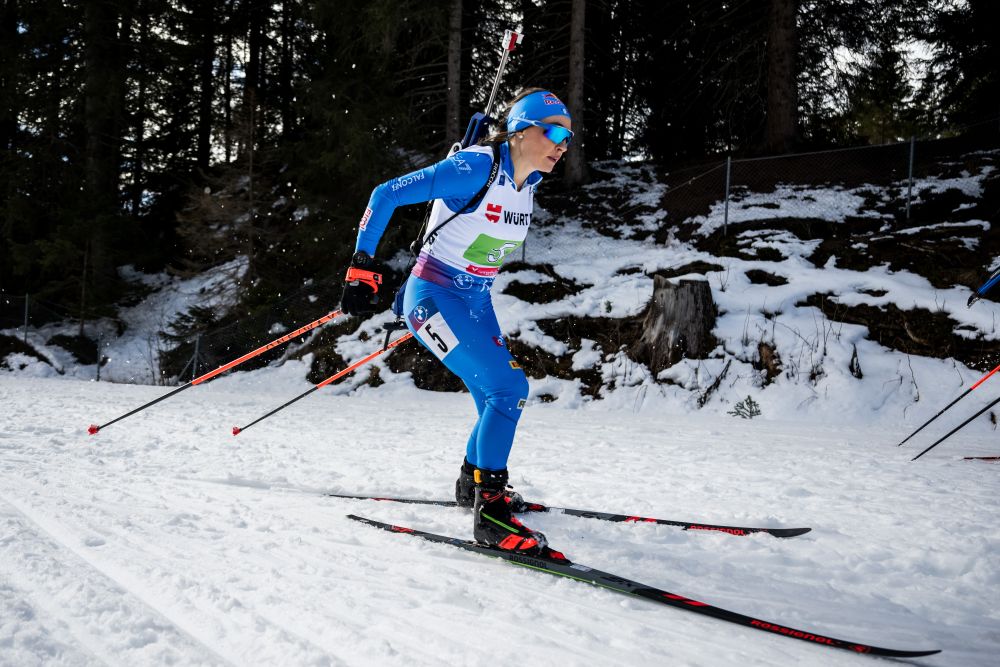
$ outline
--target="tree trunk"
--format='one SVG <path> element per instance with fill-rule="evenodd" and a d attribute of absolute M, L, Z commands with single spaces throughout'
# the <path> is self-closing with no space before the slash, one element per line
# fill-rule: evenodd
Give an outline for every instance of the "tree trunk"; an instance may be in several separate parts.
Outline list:
<path fill-rule="evenodd" d="M 589 178 L 584 150 L 585 140 L 584 124 L 585 106 L 584 84 L 585 70 L 585 26 L 586 0 L 572 0 L 572 6 L 570 24 L 570 45 L 567 102 L 573 116 L 573 128 L 576 134 L 572 148 L 566 156 L 566 181 L 569 186 L 576 186 L 588 182 Z"/>
<path fill-rule="evenodd" d="M 294 44 L 294 19 L 291 1 L 282 2 L 281 17 L 281 47 L 279 65 L 279 75 L 278 92 L 279 98 L 282 136 L 289 137 L 294 130 L 296 121 L 295 114 L 293 78 Z"/>
<path fill-rule="evenodd" d="M 599 30 L 592 30 L 587 42 L 591 59 L 595 64 L 587 74 L 584 91 L 607 91 L 613 82 L 609 60 L 616 37 L 613 25 L 613 17 L 611 5 L 607 2 L 597 2 L 588 7 L 590 26 L 599 26 Z M 605 159 L 609 156 L 609 122 L 599 122 L 588 129 L 587 143 L 590 158 Z M 592 95 L 589 111 L 592 118 L 610 118 L 612 106 L 617 102 L 609 95 Z M 604 54 L 596 58 L 595 54 Z"/>
<path fill-rule="evenodd" d="M 87 233 L 92 294 L 91 301 L 99 301 L 107 296 L 116 279 L 114 252 L 120 218 L 119 180 L 121 171 L 121 130 L 124 113 L 124 67 L 121 45 L 126 38 L 118 33 L 120 20 L 124 36 L 129 33 L 131 16 L 128 7 L 109 0 L 91 0 L 85 4 L 84 23 L 84 124 L 85 136 L 82 202 Z M 81 281 L 86 286 L 87 275 L 83 274 Z"/>
<path fill-rule="evenodd" d="M 118 41 L 118 16 L 116 3 L 97 0 L 86 3 L 84 33 L 86 42 L 84 51 L 85 67 L 84 118 L 86 137 L 84 168 L 86 198 L 96 213 L 113 213 L 116 208 L 120 142 L 117 126 L 123 112 L 119 105 L 121 80 Z"/>
<path fill-rule="evenodd" d="M 447 84 L 445 134 L 445 140 L 447 144 L 460 140 L 461 76 L 462 22 L 463 0 L 451 0 L 448 29 L 449 33 L 447 63 Z"/>
<path fill-rule="evenodd" d="M 148 99 L 149 75 L 145 68 L 138 68 L 136 74 L 136 95 L 133 114 L 134 131 L 131 172 L 130 210 L 133 218 L 139 218 L 145 183 L 145 161 L 146 157 L 145 126 L 149 104 Z M 138 33 L 135 39 L 136 48 L 139 55 L 137 61 L 147 59 L 150 40 L 150 15 L 139 5 Z"/>
<path fill-rule="evenodd" d="M 239 149 L 239 157 L 246 157 L 252 153 L 255 147 L 256 124 L 258 120 L 257 106 L 259 101 L 259 89 L 263 41 L 262 16 L 263 10 L 259 1 L 251 1 L 248 6 L 249 16 L 249 23 L 247 39 L 247 49 L 248 53 L 242 95 L 241 127 L 239 131 L 241 135 L 242 144 Z"/>
<path fill-rule="evenodd" d="M 654 278 L 654 291 L 644 319 L 642 335 L 629 351 L 630 356 L 636 360 L 646 364 L 654 375 L 684 358 L 705 358 L 715 347 L 717 343 L 711 332 L 715 325 L 716 311 L 708 282 L 698 280 L 681 280 L 676 284 L 657 274 Z"/>
<path fill-rule="evenodd" d="M 229 164 L 233 160 L 234 148 L 233 105 L 233 96 L 232 73 L 234 65 L 233 37 L 230 25 L 225 32 L 225 69 L 223 83 L 224 131 L 225 163 Z"/>
<path fill-rule="evenodd" d="M 17 4 L 15 0 L 4 0 L 0 6 L 0 149 L 5 152 L 13 150 L 17 129 L 17 113 L 15 103 L 17 98 L 16 87 L 16 74 L 19 70 L 18 62 Z"/>
<path fill-rule="evenodd" d="M 627 96 L 626 73 L 629 68 L 628 64 L 630 47 L 619 18 L 618 33 L 617 64 L 615 75 L 616 90 L 612 93 L 614 98 L 614 110 L 611 121 L 611 129 L 609 137 L 609 156 L 614 159 L 622 159 L 624 151 L 623 141 L 625 125 L 627 121 L 626 100 Z"/>
<path fill-rule="evenodd" d="M 460 118 L 471 112 L 477 90 L 485 85 L 478 85 L 473 68 L 473 45 L 476 41 L 476 34 L 484 21 L 482 15 L 483 9 L 477 3 L 469 2 L 462 2 L 462 47 L 460 53 L 460 72 L 466 72 L 467 84 L 460 92 L 460 103 L 458 113 Z"/>
<path fill-rule="evenodd" d="M 787 153 L 793 149 L 797 138 L 797 104 L 796 59 L 797 43 L 796 20 L 798 0 L 770 0 L 767 57 L 768 66 L 767 89 L 766 148 L 771 153 Z"/>
<path fill-rule="evenodd" d="M 196 163 L 198 168 L 206 173 L 210 163 L 211 145 L 211 134 L 213 123 L 212 105 L 213 97 L 213 70 L 215 55 L 215 25 L 217 11 L 213 0 L 203 0 L 196 5 L 199 52 L 198 61 L 199 79 L 199 91 Z"/>

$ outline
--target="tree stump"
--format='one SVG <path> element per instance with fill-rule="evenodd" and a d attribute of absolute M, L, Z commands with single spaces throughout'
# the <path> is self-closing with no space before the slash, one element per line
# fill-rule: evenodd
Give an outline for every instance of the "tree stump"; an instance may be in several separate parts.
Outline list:
<path fill-rule="evenodd" d="M 674 283 L 659 275 L 654 275 L 654 290 L 642 326 L 642 334 L 629 351 L 632 358 L 647 365 L 654 375 L 684 358 L 704 358 L 718 345 L 711 332 L 715 324 L 716 312 L 709 284 L 701 280 L 684 280 Z"/>

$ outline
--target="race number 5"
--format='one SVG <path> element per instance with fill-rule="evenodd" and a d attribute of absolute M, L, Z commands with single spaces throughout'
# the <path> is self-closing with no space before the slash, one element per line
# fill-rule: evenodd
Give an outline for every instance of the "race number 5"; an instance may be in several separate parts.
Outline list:
<path fill-rule="evenodd" d="M 436 313 L 424 323 L 422 327 L 418 329 L 417 334 L 423 342 L 438 358 L 443 360 L 458 345 L 459 341 L 450 328 L 440 313 Z"/>

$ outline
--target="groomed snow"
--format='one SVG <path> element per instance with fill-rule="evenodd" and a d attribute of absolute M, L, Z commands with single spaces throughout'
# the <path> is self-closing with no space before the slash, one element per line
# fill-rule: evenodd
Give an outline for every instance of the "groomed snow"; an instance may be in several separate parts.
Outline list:
<path fill-rule="evenodd" d="M 310 490 L 449 497 L 473 409 L 466 395 L 429 393 L 398 384 L 345 396 L 322 390 L 234 438 L 229 432 L 308 388 L 300 361 L 222 379 L 192 389 L 90 437 L 84 430 L 165 393 L 166 388 L 0 375 L 0 665 L 385 665 L 494 664 L 516 660 L 541 664 L 862 665 L 873 659 L 723 623 L 353 523 L 348 512 L 453 535 L 469 535 L 471 517 L 460 510 L 324 498 Z M 1000 649 L 996 592 L 1000 579 L 998 464 L 960 460 L 960 455 L 995 454 L 995 436 L 961 434 L 913 464 L 908 459 L 944 427 L 896 448 L 905 430 L 878 428 L 847 417 L 836 427 L 773 418 L 748 420 L 716 415 L 568 409 L 555 404 L 527 408 L 511 460 L 512 480 L 529 498 L 550 504 L 719 523 L 813 527 L 808 535 L 785 540 L 689 532 L 661 526 L 613 524 L 558 515 L 529 516 L 568 557 L 689 597 L 790 626 L 894 648 L 941 648 L 945 653 L 915 662 L 928 665 L 993 665 Z"/>

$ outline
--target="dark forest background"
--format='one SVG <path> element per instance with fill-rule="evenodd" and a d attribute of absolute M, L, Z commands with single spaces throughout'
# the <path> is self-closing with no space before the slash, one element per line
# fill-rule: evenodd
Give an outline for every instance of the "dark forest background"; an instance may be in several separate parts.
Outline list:
<path fill-rule="evenodd" d="M 597 160 L 644 159 L 670 170 L 725 154 L 749 156 L 899 141 L 912 136 L 945 136 L 1000 117 L 1000 7 L 988 0 L 951 1 L 741 0 L 722 2 L 615 0 L 297 0 L 1 0 L 0 24 L 0 291 L 76 304 L 84 317 L 108 316 L 130 288 L 116 270 L 125 263 L 147 272 L 190 274 L 242 255 L 250 264 L 242 285 L 242 313 L 268 308 L 309 279 L 330 281 L 332 295 L 351 253 L 359 219 L 372 187 L 386 178 L 439 158 L 464 129 L 467 117 L 484 105 L 499 59 L 502 30 L 523 24 L 526 37 L 509 64 L 500 92 L 505 100 L 522 84 L 550 87 L 568 100 L 584 140 L 575 142 L 564 172 L 545 187 L 571 187 L 589 179 L 587 164 Z M 420 212 L 401 212 L 398 235 L 412 236 Z M 190 328 L 217 323 L 210 312 Z M 324 313 L 337 303 L 316 304 Z"/>

